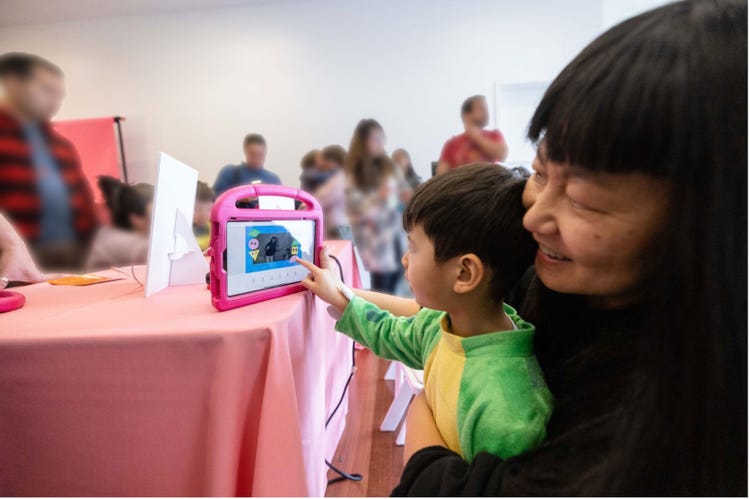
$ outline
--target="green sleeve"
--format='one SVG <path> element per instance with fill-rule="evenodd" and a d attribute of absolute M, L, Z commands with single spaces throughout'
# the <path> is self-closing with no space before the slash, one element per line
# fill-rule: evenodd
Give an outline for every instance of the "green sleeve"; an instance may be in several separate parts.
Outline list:
<path fill-rule="evenodd" d="M 426 355 L 432 348 L 435 339 L 439 337 L 441 312 L 423 309 L 414 317 L 398 317 L 355 295 L 350 301 L 336 325 L 336 329 L 370 349 L 380 357 L 401 362 L 410 368 L 423 369 Z"/>
<path fill-rule="evenodd" d="M 546 436 L 546 426 L 552 413 L 553 403 L 552 396 L 545 383 L 535 357 L 487 357 L 488 362 L 473 363 L 464 371 L 458 405 L 459 437 L 464 457 L 469 461 L 480 452 L 488 452 L 504 459 L 514 456 L 534 448 L 543 442 Z"/>

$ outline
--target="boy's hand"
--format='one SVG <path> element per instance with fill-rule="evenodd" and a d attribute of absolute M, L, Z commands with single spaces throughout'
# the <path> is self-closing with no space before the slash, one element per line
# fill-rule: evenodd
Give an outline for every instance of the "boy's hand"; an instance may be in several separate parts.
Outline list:
<path fill-rule="evenodd" d="M 333 306 L 342 314 L 349 301 L 339 289 L 340 280 L 337 272 L 335 272 L 331 265 L 326 248 L 322 248 L 320 254 L 320 261 L 323 268 L 318 267 L 312 263 L 296 257 L 295 261 L 307 269 L 310 273 L 306 278 L 301 281 L 302 285 L 326 302 Z"/>

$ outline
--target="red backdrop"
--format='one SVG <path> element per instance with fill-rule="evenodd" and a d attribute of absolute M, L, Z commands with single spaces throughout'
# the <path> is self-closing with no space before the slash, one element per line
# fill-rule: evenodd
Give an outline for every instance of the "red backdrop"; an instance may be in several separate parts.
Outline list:
<path fill-rule="evenodd" d="M 80 157 L 83 170 L 89 182 L 97 204 L 103 203 L 102 195 L 96 183 L 97 176 L 108 175 L 122 179 L 116 135 L 114 117 L 95 118 L 57 121 L 53 123 L 54 129 L 74 144 Z"/>

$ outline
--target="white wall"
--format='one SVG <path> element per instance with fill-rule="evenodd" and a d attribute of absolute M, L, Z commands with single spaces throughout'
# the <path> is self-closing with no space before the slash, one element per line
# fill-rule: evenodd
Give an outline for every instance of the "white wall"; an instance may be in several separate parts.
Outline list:
<path fill-rule="evenodd" d="M 602 27 L 606 29 L 626 19 L 639 14 L 647 10 L 653 9 L 675 0 L 602 0 Z"/>
<path fill-rule="evenodd" d="M 353 127 L 361 117 L 375 117 L 386 129 L 389 149 L 407 147 L 419 172 L 425 177 L 446 138 L 460 131 L 459 106 L 464 97 L 476 93 L 491 95 L 493 85 L 548 81 L 585 45 L 601 31 L 602 0 L 318 0 L 280 1 L 199 11 L 1 28 L 0 51 L 19 50 L 37 53 L 59 64 L 67 73 L 68 97 L 58 118 L 65 119 L 112 115 L 127 116 L 124 129 L 129 167 L 133 180 L 153 180 L 158 152 L 162 150 L 199 169 L 201 178 L 212 183 L 220 166 L 241 160 L 241 140 L 246 132 L 263 132 L 269 143 L 268 167 L 280 174 L 285 182 L 297 186 L 299 157 L 309 149 L 333 143 L 348 144 Z M 516 146 L 509 160 L 527 160 L 528 150 Z M 511 133 L 520 138 L 521 129 Z"/>

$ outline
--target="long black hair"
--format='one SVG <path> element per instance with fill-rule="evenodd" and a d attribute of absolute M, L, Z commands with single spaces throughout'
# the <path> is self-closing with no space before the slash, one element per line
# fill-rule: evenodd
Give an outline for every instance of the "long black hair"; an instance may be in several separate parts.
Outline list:
<path fill-rule="evenodd" d="M 152 184 L 142 183 L 130 185 L 110 176 L 100 176 L 97 181 L 110 213 L 113 226 L 130 231 L 133 227 L 131 220 L 131 215 L 144 216 L 146 215 L 148 205 L 152 202 L 154 190 Z"/>
<path fill-rule="evenodd" d="M 653 268 L 638 315 L 639 323 L 630 325 L 640 333 L 629 338 L 633 356 L 621 358 L 604 344 L 613 338 L 590 338 L 602 348 L 591 348 L 590 353 L 610 351 L 611 358 L 598 358 L 599 365 L 610 364 L 621 374 L 612 378 L 611 392 L 622 396 L 598 424 L 584 409 L 596 401 L 580 400 L 580 430 L 610 434 L 602 460 L 582 469 L 574 456 L 558 465 L 559 474 L 567 474 L 572 488 L 558 493 L 687 495 L 747 493 L 747 3 L 741 0 L 675 2 L 622 22 L 593 41 L 556 78 L 546 92 L 531 121 L 528 136 L 534 143 L 544 143 L 547 156 L 553 161 L 611 173 L 638 172 L 669 179 L 673 186 L 670 220 L 658 246 L 650 256 Z M 554 293 L 538 283 L 541 295 L 538 316 L 540 357 L 559 355 L 559 348 L 582 333 L 565 323 L 581 325 L 580 321 L 568 320 L 583 300 Z M 586 363 L 585 352 L 579 350 L 567 363 Z"/>

